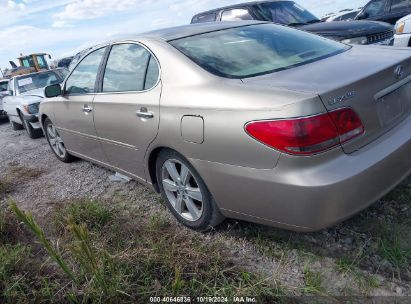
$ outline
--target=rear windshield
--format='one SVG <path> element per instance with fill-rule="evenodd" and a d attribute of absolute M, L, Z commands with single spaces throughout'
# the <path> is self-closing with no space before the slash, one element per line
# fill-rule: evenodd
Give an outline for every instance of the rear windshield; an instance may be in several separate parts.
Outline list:
<path fill-rule="evenodd" d="M 269 24 L 259 24 L 234 28 L 202 34 L 170 41 L 171 44 L 204 69 L 216 75 L 229 78 L 246 78 L 274 72 L 320 60 L 347 50 L 348 46 L 319 36 L 279 25 Z"/>
<path fill-rule="evenodd" d="M 18 90 L 21 93 L 36 89 L 43 88 L 50 85 L 55 84 L 61 83 L 64 79 L 64 72 L 48 71 L 49 72 L 44 72 L 22 76 L 21 76 L 16 79 Z"/>

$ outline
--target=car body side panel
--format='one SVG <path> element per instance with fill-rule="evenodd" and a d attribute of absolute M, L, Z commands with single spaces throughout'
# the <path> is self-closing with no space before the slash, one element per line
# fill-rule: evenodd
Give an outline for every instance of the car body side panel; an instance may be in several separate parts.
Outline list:
<path fill-rule="evenodd" d="M 93 107 L 94 94 L 86 94 L 84 95 L 77 95 L 58 97 L 53 103 L 53 110 L 55 118 L 54 124 L 55 124 L 64 142 L 67 149 L 99 161 L 108 162 L 99 141 L 95 130 L 93 116 L 93 112 L 89 113 L 84 113 L 82 109 L 85 106 Z"/>
<path fill-rule="evenodd" d="M 252 120 L 258 120 L 289 117 L 295 117 L 322 113 L 327 111 L 316 94 L 270 88 L 266 89 L 246 87 L 242 81 L 237 79 L 226 79 L 212 75 L 199 67 L 170 45 L 163 43 L 150 43 L 151 48 L 161 64 L 163 88 L 160 103 L 160 123 L 159 134 L 151 146 L 146 156 L 146 164 L 151 151 L 157 147 L 164 146 L 177 150 L 185 156 L 228 164 L 258 168 L 274 168 L 281 153 L 258 142 L 249 136 L 244 129 L 246 123 Z M 185 115 L 202 117 L 204 121 L 204 141 L 200 144 L 187 142 L 181 135 L 181 120 Z M 176 64 L 180 69 L 178 74 L 175 70 Z"/>
<path fill-rule="evenodd" d="M 108 160 L 109 164 L 114 166 L 141 178 L 145 180 L 144 165 L 144 158 L 145 152 L 151 142 L 157 135 L 160 116 L 160 111 L 159 106 L 161 91 L 161 82 L 153 89 L 145 92 L 141 92 L 97 94 L 93 101 L 94 113 L 94 119 L 96 131 Z M 153 113 L 153 118 L 146 119 L 138 117 L 135 113 L 143 107 L 149 112 Z"/>
<path fill-rule="evenodd" d="M 346 155 L 339 149 L 333 149 L 328 152 L 309 157 L 299 157 L 283 155 L 275 169 L 265 170 L 207 162 L 203 160 L 190 159 L 190 161 L 203 178 L 223 213 L 227 216 L 265 224 L 277 226 L 300 231 L 314 231 L 333 225 L 353 215 L 372 204 L 398 184 L 402 180 L 411 173 L 411 132 L 411 116 L 395 128 L 368 146 L 350 155 Z"/>

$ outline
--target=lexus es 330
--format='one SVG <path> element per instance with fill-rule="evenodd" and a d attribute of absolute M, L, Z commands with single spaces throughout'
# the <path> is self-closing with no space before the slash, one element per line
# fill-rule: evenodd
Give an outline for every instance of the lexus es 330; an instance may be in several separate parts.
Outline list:
<path fill-rule="evenodd" d="M 60 160 L 68 162 L 75 156 L 94 162 L 151 185 L 164 196 L 171 211 L 179 221 L 191 228 L 201 230 L 217 225 L 225 216 L 294 230 L 307 231 L 317 230 L 334 224 L 353 215 L 373 203 L 395 186 L 411 172 L 411 56 L 408 50 L 381 47 L 350 46 L 298 30 L 274 24 L 252 22 L 248 23 L 216 23 L 186 26 L 153 32 L 97 46 L 86 53 L 63 83 L 45 88 L 47 98 L 40 106 L 41 123 L 52 149 Z"/>

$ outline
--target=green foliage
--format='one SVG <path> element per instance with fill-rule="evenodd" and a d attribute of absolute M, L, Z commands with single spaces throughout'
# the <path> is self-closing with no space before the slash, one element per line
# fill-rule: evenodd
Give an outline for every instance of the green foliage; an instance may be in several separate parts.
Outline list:
<path fill-rule="evenodd" d="M 60 267 L 70 278 L 71 280 L 76 281 L 76 277 L 67 264 L 64 260 L 60 252 L 51 243 L 45 236 L 44 232 L 34 219 L 31 213 L 26 213 L 18 208 L 15 202 L 13 200 L 10 204 L 10 209 L 14 212 L 18 219 L 22 221 L 30 231 L 34 233 L 38 240 L 41 245 L 42 245 L 49 255 Z"/>

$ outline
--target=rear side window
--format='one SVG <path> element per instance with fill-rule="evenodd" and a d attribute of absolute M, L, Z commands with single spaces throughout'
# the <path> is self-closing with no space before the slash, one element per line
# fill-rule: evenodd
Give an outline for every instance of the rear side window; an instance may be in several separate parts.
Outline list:
<path fill-rule="evenodd" d="M 216 75 L 229 78 L 245 78 L 269 73 L 316 61 L 342 52 L 350 48 L 346 45 L 308 33 L 287 27 L 271 24 L 261 24 L 227 29 L 174 40 L 169 42 L 184 54 L 204 69 Z"/>
<path fill-rule="evenodd" d="M 82 94 L 93 93 L 95 89 L 95 85 L 97 76 L 102 59 L 105 52 L 106 48 L 101 48 L 87 55 L 76 67 L 68 78 L 66 82 L 65 89 L 67 94 Z"/>
<path fill-rule="evenodd" d="M 158 80 L 158 66 L 156 61 L 152 56 L 150 52 L 142 46 L 137 44 L 119 44 L 112 47 L 107 63 L 103 80 L 103 92 L 115 92 L 140 91 L 152 88 Z"/>
<path fill-rule="evenodd" d="M 253 20 L 253 18 L 249 12 L 248 9 L 242 8 L 236 8 L 238 9 L 233 9 L 224 11 L 222 14 L 221 21 L 234 21 L 249 20 Z"/>
<path fill-rule="evenodd" d="M 211 13 L 195 16 L 193 19 L 191 23 L 200 23 L 211 22 L 215 22 L 216 20 L 217 15 L 214 11 L 214 13 Z"/>
<path fill-rule="evenodd" d="M 399 12 L 404 11 L 408 9 L 409 1 L 410 0 L 392 0 L 391 5 L 391 12 Z"/>
<path fill-rule="evenodd" d="M 159 67 L 156 60 L 153 56 L 151 56 L 147 70 L 146 78 L 144 88 L 144 90 L 147 90 L 153 87 L 157 83 L 159 76 Z"/>

